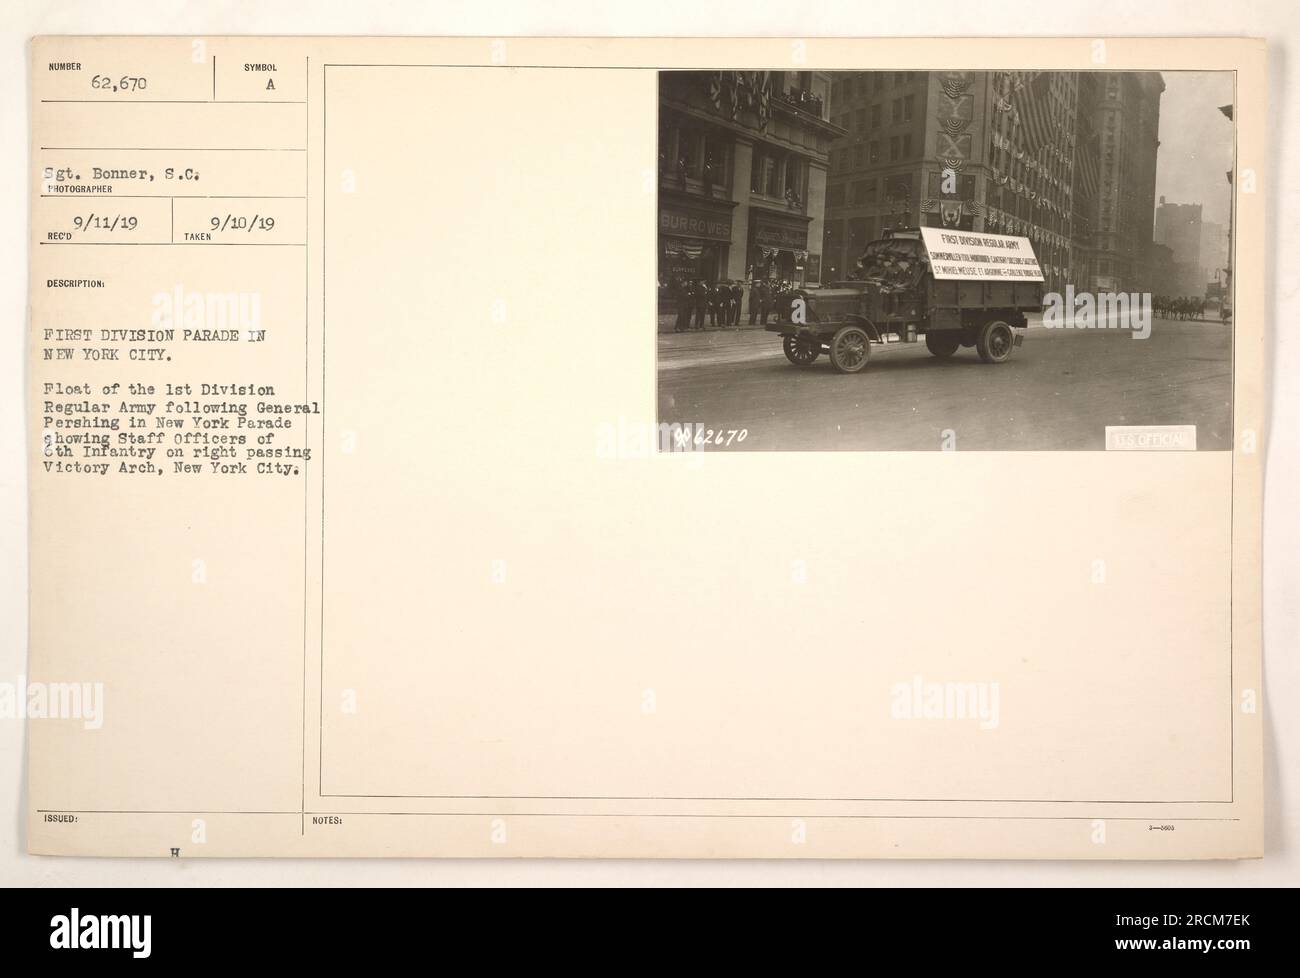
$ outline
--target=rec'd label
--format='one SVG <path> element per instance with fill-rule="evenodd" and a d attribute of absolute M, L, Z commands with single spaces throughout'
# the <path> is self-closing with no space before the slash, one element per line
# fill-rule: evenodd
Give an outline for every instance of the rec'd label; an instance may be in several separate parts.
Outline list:
<path fill-rule="evenodd" d="M 1148 426 L 1105 426 L 1106 451 L 1196 451 L 1196 425 L 1152 425 Z"/>
<path fill-rule="evenodd" d="M 920 228 L 921 234 L 930 258 L 931 272 L 936 280 L 972 280 L 1043 281 L 1043 275 L 1031 243 L 1027 237 L 933 228 Z"/>

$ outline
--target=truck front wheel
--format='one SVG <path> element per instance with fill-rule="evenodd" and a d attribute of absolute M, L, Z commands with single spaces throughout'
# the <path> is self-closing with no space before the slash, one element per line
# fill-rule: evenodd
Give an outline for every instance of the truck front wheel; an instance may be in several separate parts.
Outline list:
<path fill-rule="evenodd" d="M 952 356 L 961 345 L 961 339 L 960 332 L 956 330 L 945 330 L 941 331 L 926 331 L 925 336 L 926 346 L 930 353 L 937 357 L 944 358 Z"/>
<path fill-rule="evenodd" d="M 829 345 L 829 356 L 834 369 L 842 373 L 855 373 L 864 368 L 868 362 L 870 346 L 870 337 L 864 329 L 858 326 L 849 325 L 841 328 L 834 335 Z"/>
<path fill-rule="evenodd" d="M 804 338 L 799 338 L 792 336 L 784 336 L 783 341 L 783 347 L 785 355 L 790 362 L 798 366 L 807 366 L 812 364 L 820 354 L 820 341 Z"/>
<path fill-rule="evenodd" d="M 1008 324 L 1000 320 L 992 320 L 984 325 L 979 334 L 976 345 L 980 358 L 987 363 L 1002 363 L 1010 358 L 1014 345 L 1014 333 Z"/>

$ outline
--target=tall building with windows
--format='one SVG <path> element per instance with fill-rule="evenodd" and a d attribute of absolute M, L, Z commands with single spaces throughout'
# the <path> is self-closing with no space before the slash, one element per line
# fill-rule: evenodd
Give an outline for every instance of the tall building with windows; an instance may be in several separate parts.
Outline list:
<path fill-rule="evenodd" d="M 819 281 L 827 165 L 831 141 L 842 133 L 828 118 L 830 75 L 824 72 L 712 71 L 660 73 L 658 194 L 660 311 L 672 306 L 676 285 L 684 280 L 743 280 L 762 276 L 801 283 Z"/>
<path fill-rule="evenodd" d="M 1176 296 L 1203 296 L 1209 275 L 1202 257 L 1204 230 L 1201 204 L 1183 204 L 1168 202 L 1161 196 L 1155 219 L 1155 240 L 1172 251 L 1172 274 L 1161 286 L 1160 292 Z"/>
<path fill-rule="evenodd" d="M 847 278 L 864 247 L 887 227 L 915 222 L 925 170 L 927 101 L 931 73 L 916 71 L 893 72 L 845 72 L 832 75 L 831 120 L 845 133 L 832 144 L 827 190 L 827 208 L 822 250 L 825 282 Z"/>
<path fill-rule="evenodd" d="M 851 277 L 863 246 L 891 227 L 928 226 L 1029 236 L 1050 290 L 1062 291 L 1068 282 L 1080 289 L 1093 287 L 1093 261 L 1126 262 L 1118 277 L 1133 282 L 1151 241 L 1160 76 L 1155 73 L 1123 73 L 1114 93 L 1104 74 L 1041 71 L 841 72 L 832 76 L 831 119 L 846 132 L 831 147 L 823 250 L 827 281 Z M 1119 139 L 1120 127 L 1132 143 L 1118 149 L 1107 133 Z M 1092 99 L 1081 106 L 1086 84 Z M 1125 203 L 1133 212 L 1119 213 Z"/>
<path fill-rule="evenodd" d="M 1089 176 L 1079 195 L 1083 219 L 1076 228 L 1076 288 L 1097 292 L 1120 291 L 1156 291 L 1156 269 L 1162 266 L 1152 243 L 1160 243 L 1154 230 L 1160 99 L 1166 85 L 1158 72 L 1080 72 L 1076 131 L 1078 135 L 1078 171 Z"/>

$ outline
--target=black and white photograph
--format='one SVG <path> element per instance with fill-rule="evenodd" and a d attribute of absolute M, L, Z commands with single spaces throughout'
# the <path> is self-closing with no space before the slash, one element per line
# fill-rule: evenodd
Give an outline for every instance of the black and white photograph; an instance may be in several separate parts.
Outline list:
<path fill-rule="evenodd" d="M 1232 446 L 1234 78 L 1228 71 L 717 71 L 661 71 L 659 78 L 657 334 L 658 447 L 661 451 L 1226 450 Z"/>

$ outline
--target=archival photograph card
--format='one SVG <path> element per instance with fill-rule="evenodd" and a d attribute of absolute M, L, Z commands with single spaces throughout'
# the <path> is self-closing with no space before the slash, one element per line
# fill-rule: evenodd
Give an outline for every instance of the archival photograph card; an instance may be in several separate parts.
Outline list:
<path fill-rule="evenodd" d="M 98 856 L 1201 859 L 1259 857 L 1263 848 L 1260 609 L 1266 170 L 1264 43 L 1240 38 L 629 39 L 45 36 L 31 41 L 29 313 L 30 669 L 3 706 L 29 720 L 28 847 L 32 853 Z"/>

